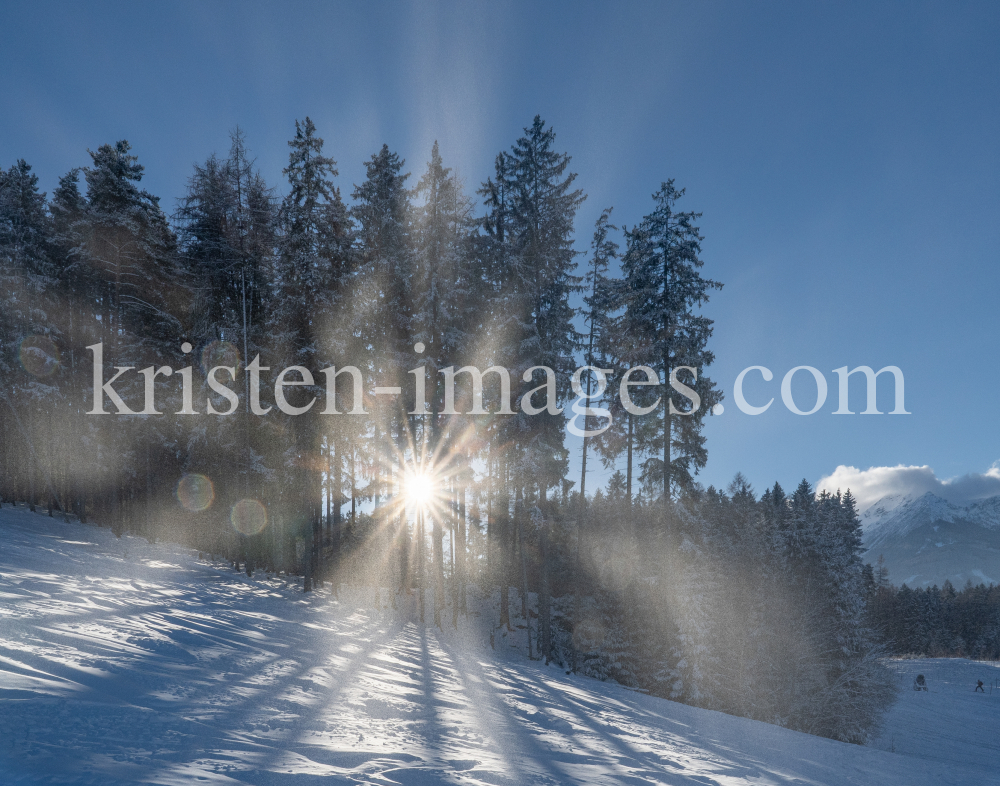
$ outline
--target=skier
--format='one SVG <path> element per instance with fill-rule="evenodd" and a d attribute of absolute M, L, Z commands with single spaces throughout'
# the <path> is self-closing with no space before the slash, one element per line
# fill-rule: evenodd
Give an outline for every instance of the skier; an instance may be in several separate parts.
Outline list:
<path fill-rule="evenodd" d="M 985 693 L 984 687 L 983 686 L 984 684 L 982 680 L 977 680 L 977 686 L 974 692 L 981 692 Z"/>
<path fill-rule="evenodd" d="M 926 684 L 925 678 L 923 674 L 919 674 L 914 681 L 913 686 L 913 690 L 918 691 L 922 690 L 924 691 L 928 691 L 928 688 Z"/>

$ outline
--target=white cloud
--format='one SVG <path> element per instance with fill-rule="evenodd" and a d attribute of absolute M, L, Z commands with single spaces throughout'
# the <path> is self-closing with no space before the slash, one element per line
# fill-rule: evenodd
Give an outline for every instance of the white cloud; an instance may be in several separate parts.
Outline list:
<path fill-rule="evenodd" d="M 958 505 L 965 505 L 980 499 L 1000 495 L 1000 461 L 983 473 L 972 473 L 945 480 L 939 479 L 930 466 L 916 466 L 874 467 L 863 470 L 850 466 L 839 465 L 830 475 L 822 477 L 816 486 L 817 491 L 826 490 L 833 492 L 850 490 L 857 500 L 859 510 L 863 511 L 883 497 L 894 494 L 919 495 L 930 492 Z"/>

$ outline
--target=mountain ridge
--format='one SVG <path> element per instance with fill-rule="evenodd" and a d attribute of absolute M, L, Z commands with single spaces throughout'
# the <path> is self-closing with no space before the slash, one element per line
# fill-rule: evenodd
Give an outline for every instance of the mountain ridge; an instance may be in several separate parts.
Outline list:
<path fill-rule="evenodd" d="M 866 561 L 875 563 L 879 555 L 884 556 L 891 583 L 916 587 L 940 586 L 947 580 L 960 589 L 970 580 L 974 584 L 1000 583 L 1000 495 L 973 501 L 965 505 L 954 504 L 930 491 L 920 495 L 886 495 L 861 513 L 862 535 Z"/>

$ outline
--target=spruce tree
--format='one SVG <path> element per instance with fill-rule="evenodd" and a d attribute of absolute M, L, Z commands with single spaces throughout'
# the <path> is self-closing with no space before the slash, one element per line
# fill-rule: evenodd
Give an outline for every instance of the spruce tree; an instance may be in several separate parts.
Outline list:
<path fill-rule="evenodd" d="M 575 312 L 568 299 L 581 280 L 574 275 L 573 221 L 584 194 L 572 188 L 576 175 L 567 171 L 571 157 L 552 149 L 556 134 L 537 116 L 508 154 L 497 156 L 494 176 L 480 191 L 486 198 L 488 213 L 483 222 L 486 235 L 483 245 L 493 292 L 491 343 L 494 362 L 511 370 L 514 415 L 499 422 L 492 438 L 491 455 L 496 451 L 500 464 L 495 511 L 497 541 L 501 556 L 501 623 L 507 623 L 506 587 L 510 577 L 515 544 L 524 548 L 528 511 L 533 500 L 544 500 L 550 488 L 559 486 L 565 474 L 567 456 L 564 444 L 565 414 L 548 409 L 528 417 L 521 407 L 521 398 L 539 384 L 537 372 L 526 380 L 523 375 L 534 367 L 549 367 L 556 375 L 556 400 L 548 403 L 560 409 L 567 401 L 578 337 L 572 323 Z M 511 495 L 514 499 L 513 530 L 507 524 Z M 523 604 L 527 589 L 522 569 L 521 591 Z"/>
<path fill-rule="evenodd" d="M 480 222 L 482 231 L 477 238 L 477 254 L 487 309 L 487 349 L 477 359 L 482 368 L 491 363 L 509 368 L 517 354 L 517 338 L 523 329 L 518 279 L 507 274 L 517 263 L 513 240 L 513 192 L 510 157 L 502 150 L 494 159 L 494 176 L 486 181 L 476 193 L 482 196 L 486 211 Z M 505 453 L 511 448 L 509 415 L 493 415 L 483 425 L 483 438 L 487 445 L 485 494 L 487 563 L 490 583 L 499 589 L 500 599 L 499 625 L 509 626 L 509 586 L 511 582 L 512 555 L 509 496 L 504 469 L 507 464 Z M 491 402 L 493 411 L 504 409 L 505 402 L 498 401 L 486 389 L 484 399 Z"/>
<path fill-rule="evenodd" d="M 701 275 L 701 235 L 694 222 L 701 214 L 677 211 L 676 203 L 684 194 L 670 181 L 663 183 L 654 198 L 654 210 L 627 234 L 627 251 L 623 259 L 624 279 L 618 288 L 616 305 L 625 310 L 617 338 L 632 349 L 619 353 L 633 365 L 646 365 L 658 372 L 660 405 L 655 417 L 644 417 L 646 447 L 659 449 L 643 465 L 647 480 L 658 487 L 665 500 L 692 486 L 693 478 L 708 459 L 702 429 L 704 417 L 722 397 L 704 371 L 714 361 L 714 354 L 707 348 L 714 322 L 700 313 L 700 307 L 708 301 L 710 291 L 722 285 Z M 671 387 L 671 379 L 692 389 L 700 401 L 678 395 Z"/>
<path fill-rule="evenodd" d="M 114 375 L 113 366 L 188 365 L 192 360 L 179 349 L 186 337 L 186 323 L 192 298 L 177 258 L 175 237 L 155 196 L 138 187 L 144 171 L 126 140 L 91 151 L 92 166 L 83 170 L 87 187 L 80 263 L 85 269 L 98 320 L 107 379 Z M 96 463 L 102 475 L 97 509 L 119 535 L 124 531 L 133 504 L 125 467 L 140 468 L 147 488 L 166 481 L 167 471 L 153 475 L 153 468 L 177 467 L 176 451 L 170 448 L 178 441 L 181 424 L 174 420 L 133 422 L 119 420 L 102 424 Z M 141 378 L 134 374 L 118 386 L 124 400 L 137 406 L 142 397 Z M 164 394 L 176 395 L 178 384 L 164 382 Z M 141 456 L 135 451 L 140 444 L 150 447 Z"/>
<path fill-rule="evenodd" d="M 578 336 L 572 322 L 575 312 L 568 299 L 579 288 L 580 278 L 574 275 L 576 253 L 572 246 L 575 212 L 586 197 L 581 190 L 572 188 L 577 175 L 567 171 L 571 156 L 554 150 L 555 132 L 538 115 L 512 147 L 508 162 L 512 197 L 512 256 L 506 272 L 513 291 L 518 319 L 516 362 L 512 369 L 520 396 L 539 383 L 523 381 L 523 372 L 536 365 L 552 369 L 556 375 L 558 404 L 564 404 L 570 396 L 569 381 L 575 367 L 574 353 L 578 346 Z M 564 445 L 565 415 L 543 412 L 529 418 L 522 413 L 516 417 L 521 453 L 517 462 L 521 485 L 530 477 L 542 496 L 565 474 L 566 456 Z"/>
<path fill-rule="evenodd" d="M 276 239 L 276 213 L 273 195 L 248 156 L 243 132 L 238 128 L 230 134 L 231 146 L 226 160 L 212 156 L 202 165 L 197 165 L 175 215 L 178 226 L 181 262 L 196 292 L 191 325 L 192 340 L 200 347 L 203 370 L 206 374 L 215 366 L 234 368 L 238 377 L 227 381 L 242 394 L 242 405 L 233 417 L 214 418 L 198 423 L 189 446 L 189 463 L 214 479 L 218 509 L 224 512 L 214 516 L 214 526 L 202 547 L 208 551 L 224 550 L 235 565 L 252 558 L 229 525 L 227 510 L 241 498 L 265 498 L 263 469 L 276 470 L 275 461 L 266 459 L 259 421 L 249 412 L 249 375 L 243 372 L 247 363 L 263 350 L 268 276 L 273 270 Z M 210 392 L 204 380 L 199 384 L 199 398 L 211 397 L 217 410 L 226 411 L 228 403 Z M 259 554 L 273 568 L 277 562 L 272 520 L 272 547 L 267 555 Z"/>
<path fill-rule="evenodd" d="M 337 176 L 336 161 L 323 155 L 323 142 L 310 118 L 296 122 L 296 135 L 290 142 L 289 165 L 283 170 L 291 187 L 279 210 L 281 233 L 274 283 L 274 306 L 270 315 L 270 336 L 282 349 L 282 365 L 296 365 L 309 370 L 315 384 L 301 386 L 287 400 L 292 407 L 306 406 L 305 402 L 323 396 L 323 387 L 315 376 L 324 361 L 332 361 L 330 350 L 336 351 L 336 337 L 327 328 L 335 322 L 335 309 L 344 298 L 350 269 L 350 248 L 352 237 L 347 212 L 332 178 Z M 306 547 L 304 589 L 308 591 L 317 580 L 322 546 L 322 436 L 318 406 L 314 403 L 308 411 L 291 419 L 292 444 L 286 448 L 286 472 L 292 481 L 285 490 L 287 515 L 293 530 L 303 538 Z"/>
<path fill-rule="evenodd" d="M 413 231 L 413 276 L 409 296 L 412 319 L 412 338 L 426 347 L 419 360 L 426 365 L 426 393 L 429 412 L 415 417 L 413 423 L 414 443 L 422 446 L 423 460 L 432 467 L 441 496 L 447 498 L 446 503 L 427 512 L 432 520 L 435 570 L 435 620 L 438 625 L 444 602 L 444 562 L 442 517 L 452 530 L 459 552 L 456 556 L 457 576 L 453 584 L 453 602 L 457 600 L 458 587 L 464 580 L 464 533 L 459 519 L 460 507 L 459 498 L 467 481 L 468 419 L 458 416 L 442 416 L 444 389 L 441 370 L 450 367 L 462 367 L 472 354 L 480 320 L 477 307 L 478 282 L 471 252 L 472 205 L 462 192 L 461 183 L 443 163 L 436 141 L 426 171 L 416 186 Z"/>
<path fill-rule="evenodd" d="M 603 367 L 603 358 L 600 366 L 595 351 L 608 344 L 611 338 L 609 332 L 610 321 L 607 317 L 608 283 L 607 273 L 612 260 L 617 259 L 619 246 L 609 236 L 609 232 L 618 230 L 610 221 L 611 208 L 606 208 L 597 220 L 591 246 L 592 251 L 584 281 L 588 293 L 585 297 L 585 321 L 588 329 L 586 338 L 585 359 L 587 366 Z M 586 500 L 586 480 L 588 449 L 590 437 L 586 434 L 583 438 L 580 489 L 581 500 Z M 586 396 L 590 400 L 593 380 L 593 374 L 588 372 L 584 388 Z M 584 420 L 583 430 L 587 432 L 598 427 L 588 416 Z"/>
<path fill-rule="evenodd" d="M 407 581 L 403 565 L 408 555 L 407 534 L 398 507 L 384 505 L 401 485 L 409 436 L 407 412 L 414 409 L 405 392 L 412 388 L 407 372 L 414 360 L 410 294 L 414 270 L 412 226 L 413 216 L 409 192 L 404 185 L 410 174 L 402 172 L 405 162 L 384 144 L 366 163 L 366 179 L 352 191 L 355 202 L 350 212 L 357 225 L 359 248 L 357 279 L 353 294 L 354 330 L 364 351 L 364 366 L 375 385 L 400 387 L 405 393 L 398 400 L 377 396 L 371 403 L 371 411 L 368 459 L 372 468 L 371 492 L 375 500 L 375 514 L 383 532 L 391 532 L 399 549 L 400 581 Z M 420 586 L 420 614 L 424 613 L 425 574 L 424 545 L 420 522 L 416 527 L 416 573 Z"/>
<path fill-rule="evenodd" d="M 38 190 L 38 179 L 22 158 L 6 171 L 0 171 L 0 375 L 5 380 L 0 396 L 0 412 L 4 412 L 1 438 L 16 480 L 13 485 L 21 485 L 21 495 L 14 488 L 7 491 L 8 496 L 27 498 L 32 511 L 44 483 L 48 491 L 50 512 L 54 493 L 50 471 L 54 457 L 54 441 L 49 418 L 44 413 L 58 411 L 60 401 L 57 341 L 62 343 L 53 318 L 56 308 L 52 299 L 54 284 L 51 251 L 52 227 L 46 210 L 45 195 Z M 25 460 L 13 461 L 18 454 Z"/>

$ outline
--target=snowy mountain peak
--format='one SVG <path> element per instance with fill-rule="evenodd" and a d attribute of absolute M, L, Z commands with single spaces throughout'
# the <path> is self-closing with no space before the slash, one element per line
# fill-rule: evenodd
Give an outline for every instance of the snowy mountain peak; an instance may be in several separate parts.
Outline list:
<path fill-rule="evenodd" d="M 865 510 L 861 515 L 862 522 L 883 517 L 900 506 L 906 504 L 915 498 L 911 495 L 894 494 L 882 497 L 876 502 Z"/>
<path fill-rule="evenodd" d="M 965 510 L 930 492 L 920 495 L 889 495 L 881 499 L 865 511 L 861 518 L 865 542 L 878 542 L 890 537 L 899 537 L 928 521 L 939 521 L 951 522 L 964 516 Z"/>
<path fill-rule="evenodd" d="M 861 514 L 861 521 L 866 540 L 880 540 L 890 535 L 904 535 L 916 527 L 936 521 L 951 523 L 962 520 L 990 529 L 1000 528 L 1000 496 L 991 497 L 962 506 L 950 502 L 932 492 L 927 492 L 922 495 L 888 495 L 880 499 Z"/>
<path fill-rule="evenodd" d="M 987 528 L 992 529 L 1000 529 L 1000 496 L 995 496 L 975 502 L 968 506 L 969 518 Z"/>
<path fill-rule="evenodd" d="M 966 505 L 954 504 L 931 492 L 921 495 L 890 495 L 881 499 L 865 511 L 861 517 L 864 544 L 869 561 L 873 561 L 880 555 L 884 556 L 890 573 L 890 580 L 897 584 L 906 583 L 911 586 L 941 585 L 946 579 L 959 588 L 969 581 L 987 583 L 1000 581 L 1000 496 L 983 499 Z"/>

